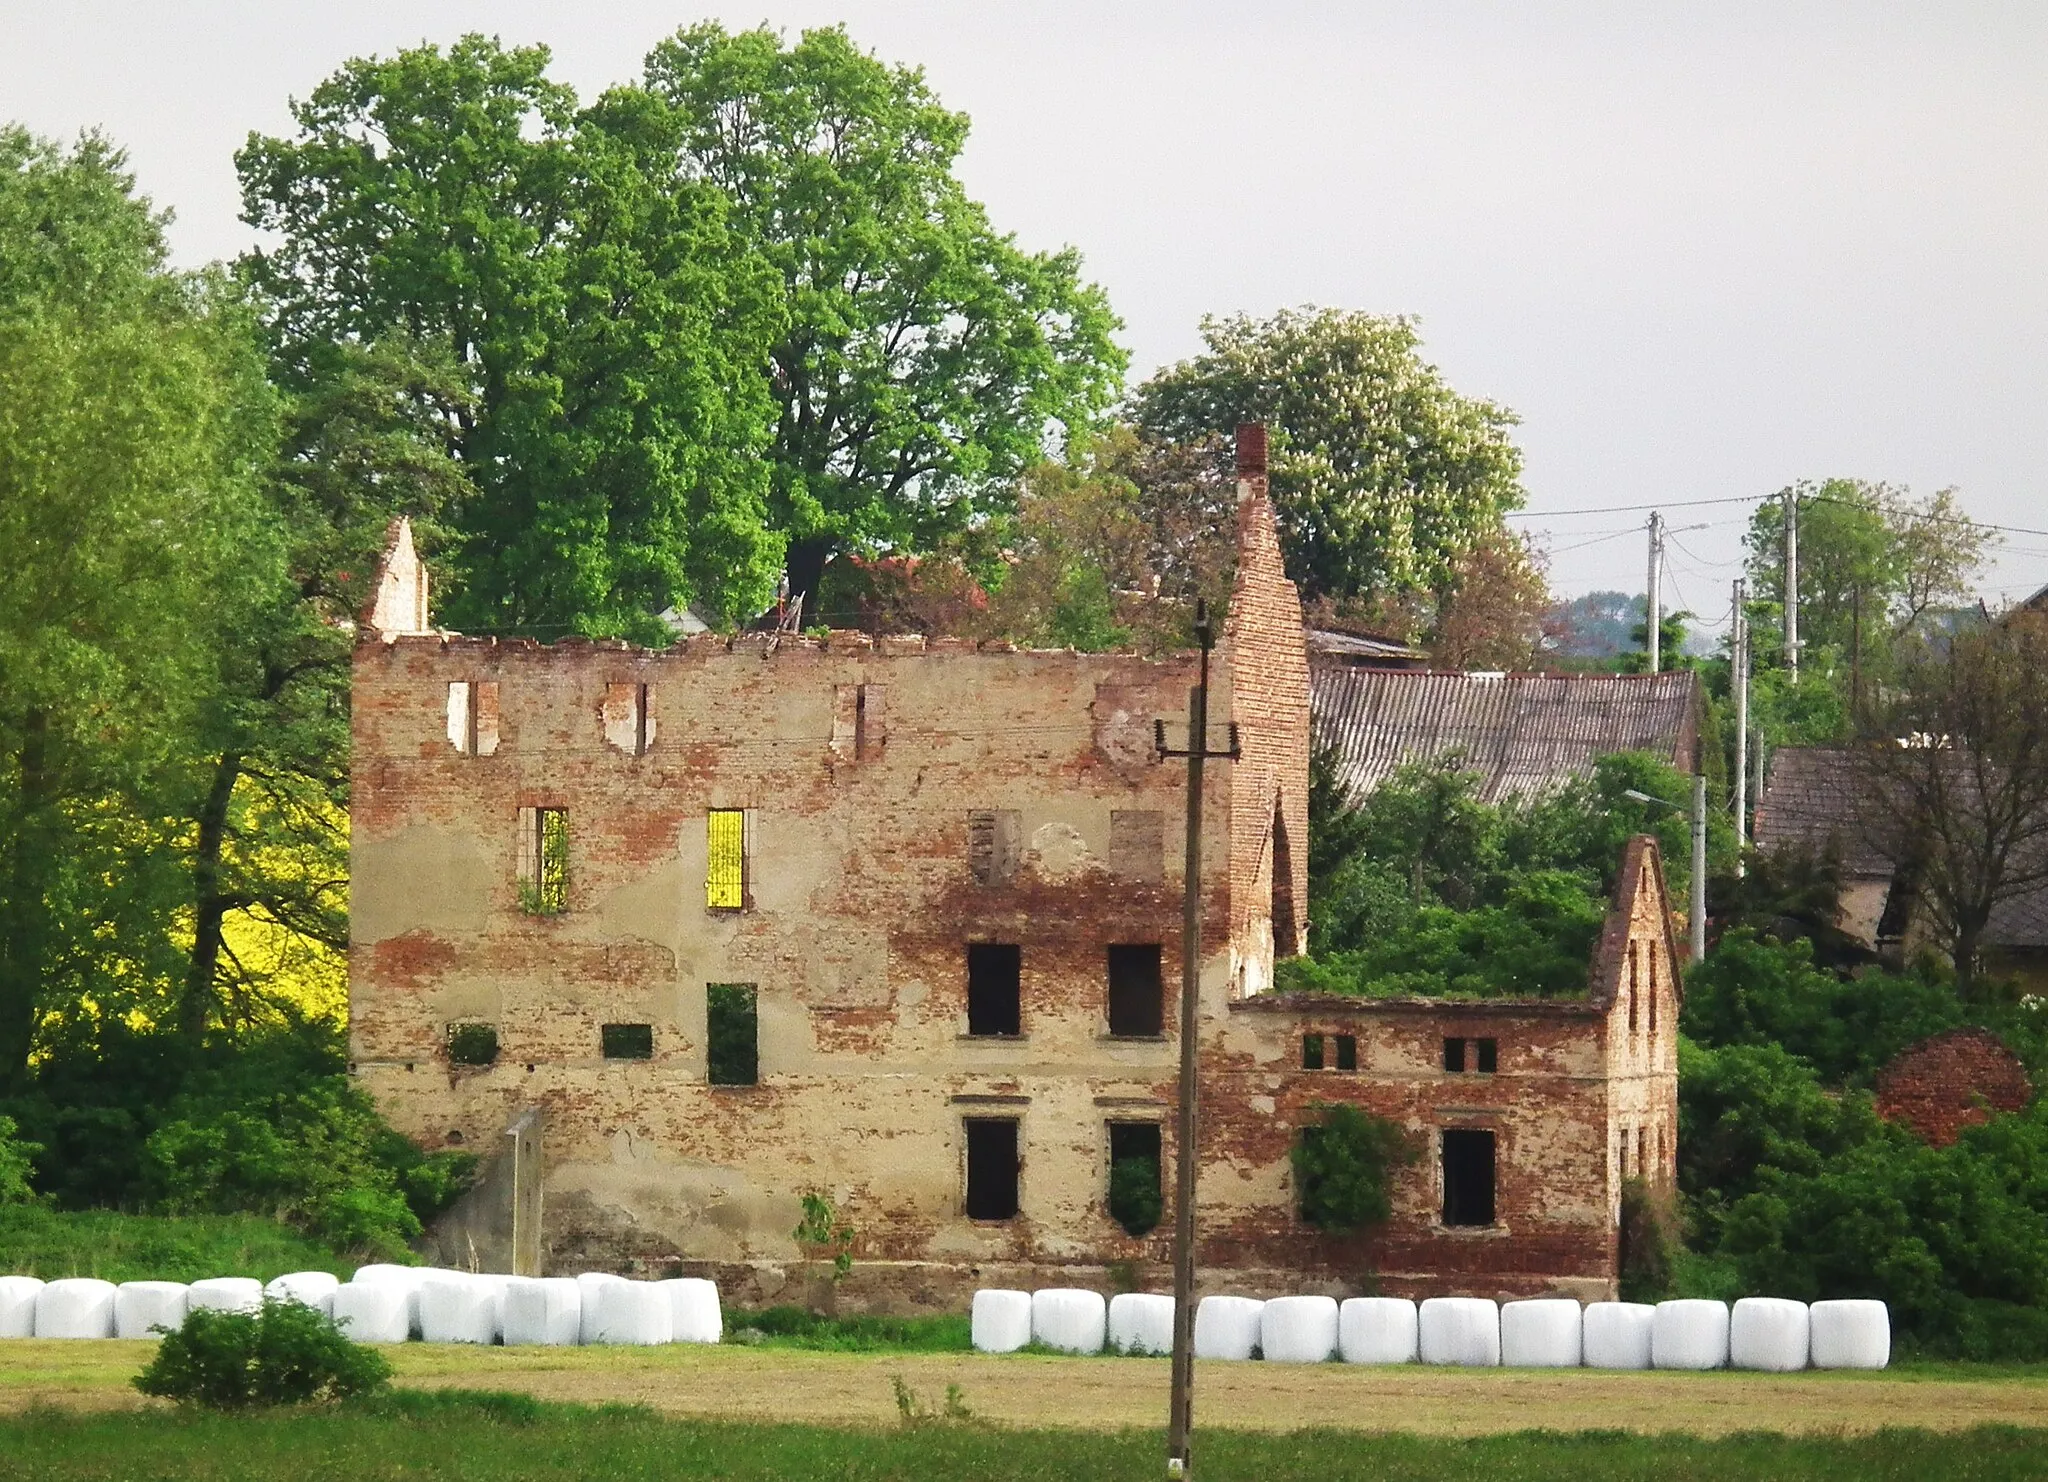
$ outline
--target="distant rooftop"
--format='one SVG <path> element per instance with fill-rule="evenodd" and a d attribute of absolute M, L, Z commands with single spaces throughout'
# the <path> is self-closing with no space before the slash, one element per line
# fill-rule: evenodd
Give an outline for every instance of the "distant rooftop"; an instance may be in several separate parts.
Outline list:
<path fill-rule="evenodd" d="M 1306 644 L 1311 661 L 1399 669 L 1411 669 L 1425 667 L 1429 659 L 1426 652 L 1398 640 L 1380 635 L 1311 628 L 1305 631 Z"/>
<path fill-rule="evenodd" d="M 1689 771 L 1697 729 L 1695 677 L 1687 671 L 1644 675 L 1560 675 L 1459 673 L 1393 670 L 1318 663 L 1311 668 L 1312 704 L 1317 737 L 1336 749 L 1342 781 L 1358 796 L 1370 792 L 1404 763 L 1462 749 L 1469 766 L 1482 775 L 1481 797 L 1487 801 L 1543 796 L 1590 772 L 1595 758 L 1615 752 L 1645 750 Z"/>

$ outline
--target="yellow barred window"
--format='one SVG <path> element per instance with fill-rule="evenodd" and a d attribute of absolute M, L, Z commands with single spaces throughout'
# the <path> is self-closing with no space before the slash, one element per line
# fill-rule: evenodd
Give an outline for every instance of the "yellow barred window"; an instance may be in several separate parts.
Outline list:
<path fill-rule="evenodd" d="M 746 835 L 744 810 L 711 810 L 707 822 L 707 906 L 712 909 L 744 909 L 746 904 Z"/>

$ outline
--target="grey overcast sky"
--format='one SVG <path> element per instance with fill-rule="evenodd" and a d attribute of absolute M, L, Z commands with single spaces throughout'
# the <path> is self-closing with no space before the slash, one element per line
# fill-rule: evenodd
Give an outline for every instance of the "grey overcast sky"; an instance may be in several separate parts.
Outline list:
<path fill-rule="evenodd" d="M 249 131 L 286 132 L 288 106 L 346 58 L 479 30 L 553 47 L 557 74 L 585 96 L 632 74 L 657 38 L 703 17 L 796 30 L 837 21 L 889 61 L 922 65 L 940 97 L 975 123 L 961 170 L 996 222 L 1032 247 L 1074 243 L 1124 319 L 1136 375 L 1195 351 L 1200 316 L 1314 303 L 1420 316 L 1427 354 L 1460 390 L 1497 399 L 1521 414 L 1532 528 L 1545 533 L 1559 591 L 1643 587 L 1640 505 L 1660 501 L 1676 531 L 1670 599 L 1714 619 L 1724 614 L 1746 506 L 1684 502 L 1760 497 L 1799 477 L 1853 476 L 1959 491 L 1978 519 L 2048 531 L 2048 4 L 1839 0 L 1457 3 L 912 3 L 782 0 L 735 6 L 358 0 L 317 6 L 200 0 L 0 0 L 0 115 L 60 137 L 97 124 L 127 146 L 144 190 L 177 213 L 175 252 L 192 264 L 242 248 L 231 155 Z M 2012 535 L 1986 590 L 1996 600 L 2048 584 L 2048 533 Z"/>

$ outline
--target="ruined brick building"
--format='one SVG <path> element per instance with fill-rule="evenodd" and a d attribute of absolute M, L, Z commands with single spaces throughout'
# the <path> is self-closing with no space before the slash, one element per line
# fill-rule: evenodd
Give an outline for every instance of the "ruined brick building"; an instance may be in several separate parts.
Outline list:
<path fill-rule="evenodd" d="M 354 661 L 352 1028 L 353 1072 L 397 1126 L 426 1145 L 520 1150 L 522 1233 L 469 1213 L 479 1260 L 527 1266 L 707 1271 L 745 1302 L 801 1299 L 800 1196 L 824 1192 L 857 1234 L 848 1299 L 869 1305 L 956 1304 L 971 1285 L 1106 1281 L 1110 1265 L 1164 1261 L 1171 1221 L 1133 1238 L 1108 1213 L 1105 1182 L 1113 1156 L 1155 1155 L 1171 1189 L 1185 769 L 1156 757 L 1154 721 L 1179 745 L 1197 657 L 1039 652 L 948 639 L 700 635 L 659 653 L 605 642 L 498 641 L 431 630 L 424 569 L 398 529 Z M 1211 717 L 1238 725 L 1242 759 L 1210 768 L 1205 800 L 1202 1207 L 1204 1282 L 1213 1287 L 1344 1290 L 1372 1267 L 1389 1290 L 1612 1293 L 1620 1178 L 1670 1176 L 1675 1138 L 1676 963 L 1659 861 L 1648 839 L 1632 844 L 1581 1002 L 1365 1002 L 1275 995 L 1272 964 L 1304 946 L 1310 695 L 1299 602 L 1283 571 L 1265 484 L 1263 437 L 1240 443 L 1240 566 L 1212 672 Z M 1351 1100 L 1403 1122 L 1422 1154 L 1399 1178 L 1392 1221 L 1361 1241 L 1325 1237 L 1299 1221 L 1287 1154 L 1316 1101 Z"/>

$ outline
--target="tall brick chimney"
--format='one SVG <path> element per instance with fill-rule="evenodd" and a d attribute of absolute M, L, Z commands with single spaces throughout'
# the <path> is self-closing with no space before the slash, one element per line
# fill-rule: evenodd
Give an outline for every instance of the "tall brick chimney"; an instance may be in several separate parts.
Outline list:
<path fill-rule="evenodd" d="M 1261 423 L 1239 424 L 1236 429 L 1236 470 L 1241 479 L 1264 479 L 1268 473 L 1267 428 Z"/>

